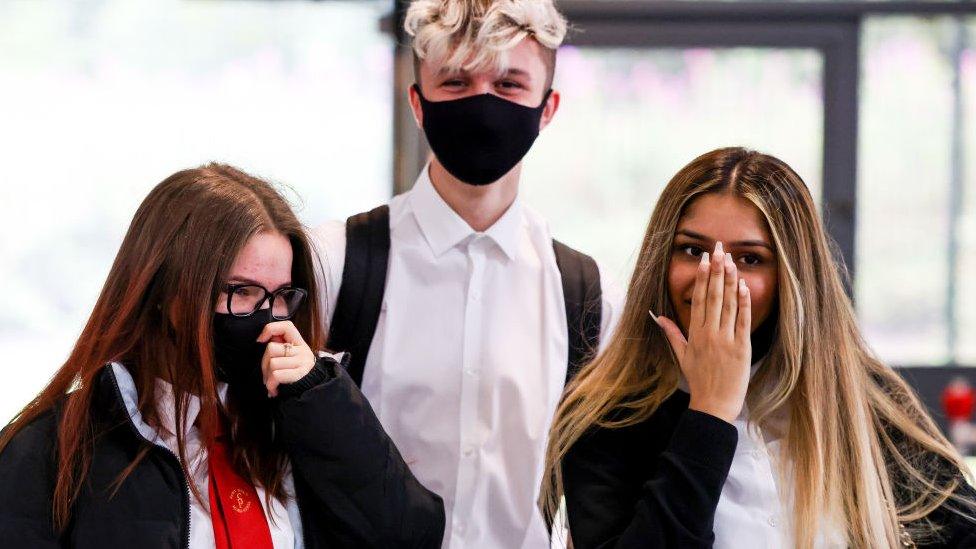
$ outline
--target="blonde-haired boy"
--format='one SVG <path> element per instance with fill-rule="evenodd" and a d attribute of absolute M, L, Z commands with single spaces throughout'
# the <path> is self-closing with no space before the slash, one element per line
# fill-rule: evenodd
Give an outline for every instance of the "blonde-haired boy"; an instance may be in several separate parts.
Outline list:
<path fill-rule="evenodd" d="M 405 16 L 405 28 L 414 48 L 416 81 L 407 94 L 417 123 L 424 131 L 433 153 L 412 189 L 375 210 L 317 230 L 326 270 L 331 349 L 352 351 L 351 372 L 419 481 L 443 498 L 446 512 L 444 548 L 495 548 L 548 547 L 548 531 L 536 506 L 549 425 L 566 380 L 613 322 L 613 310 L 601 291 L 600 272 L 591 258 L 554 241 L 543 218 L 517 198 L 522 158 L 558 110 L 560 95 L 552 87 L 557 49 L 566 34 L 567 23 L 550 0 L 413 0 Z"/>

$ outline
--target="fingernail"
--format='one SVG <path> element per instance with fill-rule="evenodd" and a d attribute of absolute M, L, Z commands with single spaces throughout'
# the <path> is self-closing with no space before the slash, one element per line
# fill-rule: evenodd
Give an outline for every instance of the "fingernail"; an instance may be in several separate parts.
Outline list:
<path fill-rule="evenodd" d="M 747 291 L 747 287 L 745 279 L 741 278 L 739 280 L 739 288 L 740 292 L 744 293 Z"/>
<path fill-rule="evenodd" d="M 731 253 L 725 253 L 725 257 L 724 257 L 726 265 L 730 267 L 734 267 L 734 264 Z"/>
<path fill-rule="evenodd" d="M 652 310 L 649 309 L 648 311 L 650 315 L 655 322 L 656 324 L 658 321 L 658 317 L 654 314 Z"/>
<path fill-rule="evenodd" d="M 723 245 L 721 241 L 717 241 L 715 247 L 715 251 L 713 252 L 717 255 L 720 255 L 724 253 L 724 250 Z"/>
<path fill-rule="evenodd" d="M 703 252 L 701 258 L 701 264 L 705 265 L 709 263 L 709 253 L 707 252 Z"/>

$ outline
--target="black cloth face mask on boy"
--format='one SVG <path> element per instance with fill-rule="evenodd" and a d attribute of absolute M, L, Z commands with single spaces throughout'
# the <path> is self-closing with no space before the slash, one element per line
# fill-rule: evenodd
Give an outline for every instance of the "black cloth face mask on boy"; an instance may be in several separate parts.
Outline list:
<path fill-rule="evenodd" d="M 224 382 L 238 394 L 251 396 L 266 395 L 261 366 L 261 362 L 268 343 L 261 343 L 256 340 L 266 325 L 273 321 L 270 307 L 256 311 L 245 318 L 225 313 L 215 313 L 213 323 L 214 352 L 217 378 Z"/>
<path fill-rule="evenodd" d="M 423 114 L 423 127 L 428 143 L 439 161 L 449 173 L 463 182 L 474 185 L 485 185 L 495 182 L 507 173 L 524 157 L 538 136 L 541 116 L 552 90 L 547 91 L 540 105 L 534 108 L 524 106 L 491 94 L 483 94 L 447 101 L 428 101 L 423 95 L 418 85 L 413 84 L 420 100 Z"/>

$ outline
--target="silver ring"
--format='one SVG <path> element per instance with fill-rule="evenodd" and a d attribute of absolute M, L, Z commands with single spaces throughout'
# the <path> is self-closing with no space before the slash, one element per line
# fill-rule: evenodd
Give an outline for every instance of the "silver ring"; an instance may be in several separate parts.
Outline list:
<path fill-rule="evenodd" d="M 293 344 L 289 343 L 285 343 L 284 346 L 284 357 L 290 357 Z"/>

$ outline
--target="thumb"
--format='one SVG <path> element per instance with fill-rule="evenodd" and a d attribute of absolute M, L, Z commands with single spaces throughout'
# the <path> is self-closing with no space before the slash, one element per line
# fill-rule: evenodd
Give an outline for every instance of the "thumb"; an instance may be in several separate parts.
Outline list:
<path fill-rule="evenodd" d="M 681 331 L 675 323 L 666 317 L 654 315 L 653 312 L 649 311 L 652 317 L 664 333 L 667 339 L 680 363 L 687 346 L 687 341 Z"/>

